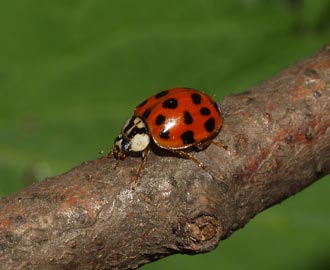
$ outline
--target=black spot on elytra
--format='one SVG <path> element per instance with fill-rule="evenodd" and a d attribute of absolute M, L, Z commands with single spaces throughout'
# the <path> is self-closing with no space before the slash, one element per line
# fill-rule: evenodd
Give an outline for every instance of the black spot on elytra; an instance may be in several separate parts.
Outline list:
<path fill-rule="evenodd" d="M 193 121 L 193 119 L 191 115 L 188 111 L 185 111 L 184 114 L 184 123 L 188 125 L 192 123 Z"/>
<path fill-rule="evenodd" d="M 215 119 L 213 118 L 209 118 L 204 124 L 205 129 L 209 132 L 212 132 L 215 128 Z"/>
<path fill-rule="evenodd" d="M 165 122 L 166 119 L 165 116 L 160 114 L 160 115 L 157 116 L 156 121 L 155 120 L 156 125 L 160 126 L 161 125 Z"/>
<path fill-rule="evenodd" d="M 151 112 L 151 109 L 149 108 L 145 110 L 142 115 L 143 118 L 146 119 L 148 118 Z"/>
<path fill-rule="evenodd" d="M 212 106 L 213 104 L 213 106 L 216 110 L 216 111 L 220 112 L 219 108 L 216 102 L 213 102 Z"/>
<path fill-rule="evenodd" d="M 159 135 L 161 138 L 165 139 L 169 139 L 169 131 L 168 130 L 166 131 L 162 130 Z"/>
<path fill-rule="evenodd" d="M 193 103 L 196 105 L 200 104 L 201 103 L 201 99 L 202 99 L 201 95 L 196 93 L 194 93 L 191 95 Z"/>
<path fill-rule="evenodd" d="M 155 95 L 155 98 L 158 99 L 168 94 L 168 90 L 165 90 Z"/>
<path fill-rule="evenodd" d="M 148 99 L 145 100 L 136 107 L 141 107 L 145 105 L 147 103 Z"/>
<path fill-rule="evenodd" d="M 211 112 L 210 111 L 207 107 L 202 107 L 200 110 L 201 115 L 206 116 L 210 115 Z"/>
<path fill-rule="evenodd" d="M 178 103 L 177 99 L 173 98 L 172 98 L 165 100 L 163 103 L 163 108 L 175 109 L 178 105 Z"/>
<path fill-rule="evenodd" d="M 194 133 L 191 131 L 187 131 L 185 132 L 180 136 L 184 144 L 188 145 L 189 144 L 193 144 L 195 141 L 194 137 Z"/>

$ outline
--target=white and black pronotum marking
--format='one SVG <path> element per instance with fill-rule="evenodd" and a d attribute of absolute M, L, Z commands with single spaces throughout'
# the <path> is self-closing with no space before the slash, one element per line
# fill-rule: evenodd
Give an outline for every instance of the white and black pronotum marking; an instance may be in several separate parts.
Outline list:
<path fill-rule="evenodd" d="M 131 152 L 142 152 L 146 150 L 149 146 L 150 142 L 150 137 L 148 128 L 144 121 L 139 117 L 133 116 L 126 122 L 122 129 L 121 134 L 116 137 L 114 144 L 113 154 L 116 159 L 124 159 Z"/>

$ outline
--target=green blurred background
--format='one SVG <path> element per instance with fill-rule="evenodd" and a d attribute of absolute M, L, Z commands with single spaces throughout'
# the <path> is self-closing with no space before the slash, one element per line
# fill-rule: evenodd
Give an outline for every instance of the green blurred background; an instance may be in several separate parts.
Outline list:
<path fill-rule="evenodd" d="M 26 1 L 13 0 L 0 2 L 0 197 L 20 190 L 35 181 L 64 172 L 84 161 L 99 158 L 98 150 L 109 148 L 125 120 L 131 115 L 135 105 L 156 92 L 173 86 L 186 86 L 201 89 L 219 100 L 226 95 L 243 91 L 271 77 L 286 67 L 314 53 L 330 40 L 330 2 L 326 0 L 282 0 L 278 1 L 244 0 L 237 1 L 195 0 L 168 1 L 136 0 L 111 1 L 107 0 L 60 0 L 54 1 L 34 0 Z M 195 256 L 175 255 L 146 266 L 142 269 L 330 269 L 330 221 L 328 196 L 330 185 L 328 177 L 295 196 L 257 216 L 244 229 L 237 232 L 211 253 Z"/>

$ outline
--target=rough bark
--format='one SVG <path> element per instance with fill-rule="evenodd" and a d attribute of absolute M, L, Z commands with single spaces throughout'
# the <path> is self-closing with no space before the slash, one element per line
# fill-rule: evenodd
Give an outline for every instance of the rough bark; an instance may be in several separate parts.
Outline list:
<path fill-rule="evenodd" d="M 135 190 L 132 190 L 132 178 L 140 162 L 140 158 L 132 157 L 120 162 L 105 157 L 84 163 L 61 175 L 47 179 L 24 190 L 0 200 L 0 269 L 12 270 L 21 269 L 55 270 L 64 269 L 134 269 L 148 262 L 176 253 L 195 253 L 206 252 L 216 247 L 221 239 L 227 238 L 236 230 L 242 227 L 259 212 L 302 190 L 330 172 L 330 46 L 326 46 L 312 57 L 284 71 L 272 79 L 242 94 L 227 96 L 220 104 L 226 118 L 222 130 L 216 139 L 226 144 L 228 149 L 220 148 L 213 144 L 205 150 L 194 154 L 208 166 L 205 170 L 199 169 L 193 161 L 151 153 Z"/>

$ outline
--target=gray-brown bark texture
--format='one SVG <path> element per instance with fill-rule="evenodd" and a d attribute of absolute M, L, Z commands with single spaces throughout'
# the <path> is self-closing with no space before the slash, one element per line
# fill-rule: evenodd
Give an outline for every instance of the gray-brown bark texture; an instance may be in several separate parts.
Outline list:
<path fill-rule="evenodd" d="M 326 46 L 312 57 L 284 71 L 272 79 L 242 94 L 228 96 L 220 103 L 225 119 L 223 127 L 216 140 L 227 144 L 227 149 L 212 144 L 204 151 L 193 154 L 208 166 L 203 170 L 190 160 L 151 153 L 135 190 L 132 189 L 132 180 L 141 158 L 131 157 L 117 163 L 114 159 L 105 157 L 84 163 L 61 175 L 47 179 L 24 190 L 0 200 L 0 269 L 76 270 L 99 269 L 134 269 L 146 263 L 174 253 L 195 253 L 206 252 L 216 247 L 221 239 L 227 238 L 236 230 L 242 227 L 255 215 L 267 208 L 302 190 L 330 171 L 330 46 Z"/>

